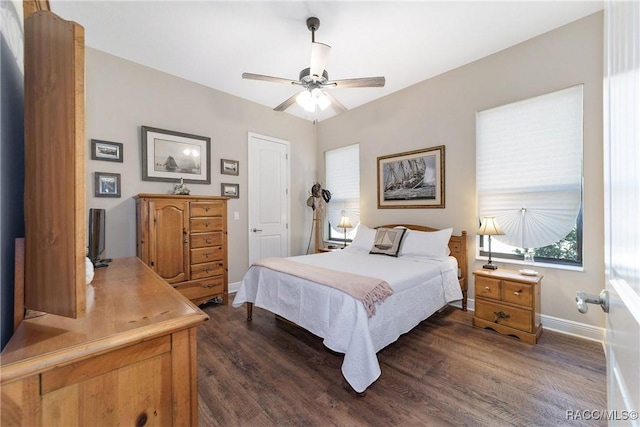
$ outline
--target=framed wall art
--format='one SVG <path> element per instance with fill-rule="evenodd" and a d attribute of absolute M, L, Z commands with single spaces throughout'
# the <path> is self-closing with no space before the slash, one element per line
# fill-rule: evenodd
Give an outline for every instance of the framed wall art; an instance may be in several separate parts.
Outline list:
<path fill-rule="evenodd" d="M 98 172 L 94 172 L 94 197 L 106 197 L 121 198 L 121 175 L 116 173 Z"/>
<path fill-rule="evenodd" d="M 123 144 L 121 143 L 91 139 L 91 160 L 99 160 L 117 162 L 123 162 Z"/>
<path fill-rule="evenodd" d="M 142 180 L 149 181 L 178 182 L 182 179 L 184 183 L 211 184 L 210 147 L 211 143 L 209 137 L 200 136 L 150 127 L 142 125 Z"/>
<path fill-rule="evenodd" d="M 445 146 L 437 146 L 430 148 L 377 157 L 378 169 L 377 173 L 378 183 L 378 208 L 445 208 Z"/>
<path fill-rule="evenodd" d="M 232 175 L 239 175 L 239 161 L 230 160 L 226 159 L 221 159 L 221 174 Z"/>
<path fill-rule="evenodd" d="M 221 185 L 221 195 L 225 197 L 235 198 L 239 198 L 239 184 L 223 183 Z"/>

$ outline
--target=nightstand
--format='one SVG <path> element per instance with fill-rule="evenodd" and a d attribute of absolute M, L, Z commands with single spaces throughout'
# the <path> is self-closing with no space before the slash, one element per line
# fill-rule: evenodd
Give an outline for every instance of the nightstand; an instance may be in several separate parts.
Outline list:
<path fill-rule="evenodd" d="M 317 249 L 316 253 L 329 252 L 337 251 L 343 249 L 343 247 L 330 248 L 328 247 L 321 247 Z"/>
<path fill-rule="evenodd" d="M 517 271 L 497 269 L 499 270 L 477 270 L 473 272 L 475 283 L 475 311 L 473 319 L 474 326 L 493 329 L 499 333 L 516 336 L 526 343 L 535 344 L 542 333 L 542 326 L 540 322 L 540 286 L 543 275 L 531 276 L 526 276 Z"/>

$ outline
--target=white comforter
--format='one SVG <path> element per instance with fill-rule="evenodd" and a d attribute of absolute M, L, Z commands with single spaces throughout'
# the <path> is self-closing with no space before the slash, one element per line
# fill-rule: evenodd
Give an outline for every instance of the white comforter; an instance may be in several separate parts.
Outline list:
<path fill-rule="evenodd" d="M 457 277 L 456 258 L 450 257 L 445 261 L 420 261 L 345 250 L 290 258 L 295 261 L 384 279 L 393 289 L 395 293 L 378 306 L 375 316 L 368 318 L 363 303 L 341 291 L 309 281 L 261 267 L 253 266 L 246 273 L 232 304 L 236 308 L 247 302 L 252 302 L 299 325 L 323 339 L 324 345 L 334 351 L 344 353 L 342 372 L 347 382 L 358 392 L 362 392 L 379 377 L 381 372 L 376 353 L 384 347 L 397 340 L 400 335 L 407 332 L 449 302 L 461 299 L 462 295 Z"/>

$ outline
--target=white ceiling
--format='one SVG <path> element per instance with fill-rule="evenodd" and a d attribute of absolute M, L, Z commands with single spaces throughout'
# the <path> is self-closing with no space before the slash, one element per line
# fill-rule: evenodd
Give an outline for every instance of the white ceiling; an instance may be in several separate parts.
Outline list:
<path fill-rule="evenodd" d="M 302 89 L 297 86 L 241 79 L 243 71 L 297 80 L 300 70 L 309 66 L 311 35 L 305 20 L 312 15 L 321 21 L 315 40 L 332 46 L 327 69 L 331 80 L 360 77 L 386 76 L 385 88 L 356 88 L 328 89 L 342 104 L 351 109 L 526 40 L 603 9 L 602 1 L 359 1 L 142 1 L 50 0 L 51 10 L 65 19 L 75 21 L 85 27 L 85 45 L 272 108 Z M 285 112 L 309 119 L 315 119 L 295 104 Z M 336 114 L 330 108 L 317 114 L 319 121 Z"/>

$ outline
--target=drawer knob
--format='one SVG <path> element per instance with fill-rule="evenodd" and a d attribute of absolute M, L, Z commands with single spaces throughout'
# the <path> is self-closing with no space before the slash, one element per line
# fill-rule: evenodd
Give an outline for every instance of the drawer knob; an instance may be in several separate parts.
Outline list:
<path fill-rule="evenodd" d="M 489 291 L 492 289 L 488 286 L 485 286 L 485 291 Z"/>
<path fill-rule="evenodd" d="M 212 208 L 208 207 L 205 207 L 202 209 L 206 212 L 207 212 Z"/>
<path fill-rule="evenodd" d="M 212 254 L 208 252 L 204 254 L 205 258 L 209 258 Z"/>
<path fill-rule="evenodd" d="M 520 296 L 520 295 L 522 291 L 522 288 L 521 290 L 515 291 L 514 294 L 516 296 Z"/>
<path fill-rule="evenodd" d="M 212 270 L 208 267 L 206 269 L 205 267 L 205 272 L 208 273 Z"/>
<path fill-rule="evenodd" d="M 211 223 L 210 222 L 206 222 L 205 221 L 204 226 L 208 228 Z"/>
<path fill-rule="evenodd" d="M 215 285 L 209 284 L 205 284 L 207 285 L 203 285 L 203 288 L 211 288 Z"/>
<path fill-rule="evenodd" d="M 210 243 L 213 241 L 209 238 L 205 238 L 205 242 L 209 244 Z"/>
<path fill-rule="evenodd" d="M 510 317 L 510 315 L 501 311 L 494 311 L 494 314 L 496 317 L 494 321 L 494 323 L 498 323 L 498 320 L 501 319 L 505 319 Z"/>

